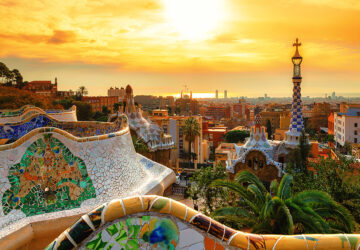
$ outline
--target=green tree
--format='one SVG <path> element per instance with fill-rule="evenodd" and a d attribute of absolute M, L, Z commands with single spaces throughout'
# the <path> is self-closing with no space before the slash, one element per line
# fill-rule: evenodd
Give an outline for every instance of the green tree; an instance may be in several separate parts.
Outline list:
<path fill-rule="evenodd" d="M 272 126 L 270 120 L 268 119 L 266 123 L 266 126 L 268 135 L 268 139 L 271 139 L 272 137 L 273 132 L 272 131 Z"/>
<path fill-rule="evenodd" d="M 88 103 L 80 101 L 73 101 L 73 104 L 76 105 L 77 109 L 77 117 L 79 121 L 87 121 L 92 120 L 92 106 Z"/>
<path fill-rule="evenodd" d="M 295 171 L 306 172 L 307 170 L 308 163 L 308 159 L 310 152 L 311 147 L 308 141 L 307 135 L 306 134 L 304 130 L 301 133 L 299 140 L 299 145 L 289 154 L 288 161 L 288 166 Z"/>
<path fill-rule="evenodd" d="M 108 121 L 108 116 L 103 113 L 99 111 L 96 111 L 93 115 L 93 119 L 97 121 L 105 122 Z"/>
<path fill-rule="evenodd" d="M 329 157 L 326 159 L 322 159 L 318 162 L 313 162 L 309 164 L 314 170 L 306 173 L 289 170 L 294 177 L 294 183 L 292 189 L 295 194 L 304 190 L 315 189 L 326 192 L 338 202 L 347 208 L 353 215 L 358 223 L 360 223 L 360 176 L 353 173 L 354 169 L 353 167 L 357 164 L 353 159 L 349 159 L 340 156 L 340 160 L 334 160 Z"/>
<path fill-rule="evenodd" d="M 342 206 L 335 201 L 326 192 L 312 190 L 308 191 L 303 191 L 293 195 L 291 189 L 293 178 L 290 174 L 284 175 L 280 183 L 273 181 L 270 186 L 270 192 L 267 191 L 259 179 L 252 173 L 248 171 L 242 171 L 236 176 L 235 181 L 223 180 L 217 180 L 212 183 L 212 186 L 226 188 L 235 194 L 238 198 L 233 205 L 217 209 L 212 215 L 215 219 L 227 217 L 235 218 L 245 226 L 252 229 L 253 233 L 274 233 L 278 234 L 311 233 L 338 233 L 342 232 L 349 233 L 353 232 L 354 228 L 354 219 L 347 209 Z"/>
<path fill-rule="evenodd" d="M 226 170 L 224 166 L 220 163 L 214 167 L 202 167 L 201 169 L 194 173 L 190 180 L 192 184 L 189 189 L 188 187 L 187 193 L 191 199 L 193 199 L 197 203 L 201 204 L 203 213 L 208 214 L 212 213 L 216 208 L 221 207 L 226 200 L 227 192 L 222 188 L 217 187 L 213 187 L 210 185 L 214 180 L 223 179 L 227 178 Z"/>
<path fill-rule="evenodd" d="M 191 144 L 194 140 L 195 141 L 196 136 L 199 136 L 201 130 L 199 122 L 193 117 L 191 117 L 185 120 L 185 125 L 180 128 L 185 136 L 185 138 L 188 142 L 188 147 L 189 153 L 188 151 L 189 165 L 191 162 L 191 152 L 192 152 L 191 148 Z"/>
<path fill-rule="evenodd" d="M 107 115 L 111 113 L 111 112 L 108 108 L 107 106 L 102 106 L 102 113 L 105 115 Z"/>
<path fill-rule="evenodd" d="M 132 141 L 136 152 L 142 154 L 149 152 L 149 150 L 147 146 L 143 140 L 135 135 L 132 135 Z"/>
<path fill-rule="evenodd" d="M 119 103 L 114 103 L 113 108 L 114 111 L 117 112 L 121 109 L 119 108 L 123 106 L 123 103 L 121 102 L 117 102 Z"/>
<path fill-rule="evenodd" d="M 81 96 L 86 96 L 88 93 L 88 91 L 85 86 L 80 86 L 77 91 Z"/>
<path fill-rule="evenodd" d="M 13 74 L 9 69 L 4 63 L 0 62 L 0 83 L 6 84 L 10 83 L 11 86 L 11 82 L 13 78 Z"/>
<path fill-rule="evenodd" d="M 21 74 L 18 69 L 13 69 L 12 72 L 14 79 L 18 88 L 22 88 L 24 86 L 23 82 L 23 78 Z"/>
<path fill-rule="evenodd" d="M 241 130 L 231 130 L 225 134 L 225 141 L 229 143 L 233 143 L 244 142 L 246 138 L 250 136 L 250 135 L 249 131 Z"/>

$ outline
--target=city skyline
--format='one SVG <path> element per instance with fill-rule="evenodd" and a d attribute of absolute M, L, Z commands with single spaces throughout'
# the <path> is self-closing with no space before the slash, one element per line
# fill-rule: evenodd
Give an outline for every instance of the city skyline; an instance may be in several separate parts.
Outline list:
<path fill-rule="evenodd" d="M 303 69 L 303 95 L 314 97 L 335 92 L 346 97 L 360 95 L 358 72 L 360 68 L 359 38 L 355 31 L 360 27 L 360 4 L 349 1 L 338 2 L 333 0 L 315 1 L 311 0 L 297 1 L 261 1 L 256 4 L 248 1 L 226 1 L 210 0 L 206 2 L 201 0 L 194 2 L 187 0 L 177 2 L 168 0 L 160 1 L 146 1 L 139 0 L 130 2 L 120 1 L 79 1 L 75 3 L 68 1 L 45 3 L 38 1 L 6 1 L 0 4 L 0 13 L 15 17 L 0 21 L 2 31 L 0 44 L 5 50 L 0 51 L 0 60 L 12 68 L 18 68 L 26 80 L 52 80 L 58 76 L 60 90 L 75 89 L 83 84 L 87 87 L 90 95 L 105 95 L 110 86 L 125 86 L 129 83 L 136 88 L 136 94 L 174 95 L 180 92 L 183 85 L 187 84 L 194 93 L 214 93 L 217 88 L 222 93 L 226 88 L 229 97 L 244 96 L 253 97 L 262 96 L 265 92 L 271 97 L 290 97 L 292 86 L 290 79 L 292 68 L 290 58 L 293 52 L 292 43 L 297 36 L 302 41 Z"/>

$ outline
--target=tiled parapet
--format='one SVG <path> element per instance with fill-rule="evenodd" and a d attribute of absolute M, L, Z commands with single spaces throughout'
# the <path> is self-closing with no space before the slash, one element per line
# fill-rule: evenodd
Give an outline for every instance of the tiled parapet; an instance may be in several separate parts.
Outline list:
<path fill-rule="evenodd" d="M 360 243 L 360 234 L 298 235 L 258 235 L 234 230 L 178 202 L 168 198 L 152 195 L 154 196 L 137 196 L 114 200 L 100 206 L 93 211 L 85 215 L 48 245 L 47 249 L 170 249 L 287 249 L 359 249 Z"/>
<path fill-rule="evenodd" d="M 37 114 L 47 114 L 53 118 L 60 121 L 77 121 L 76 111 L 76 107 L 75 105 L 70 108 L 71 109 L 65 110 L 59 110 L 61 109 L 53 110 L 44 110 L 40 108 L 30 105 L 26 105 L 18 109 L 0 110 L 0 124 L 7 123 L 17 123 L 25 120 Z"/>
<path fill-rule="evenodd" d="M 160 194 L 176 180 L 173 171 L 136 153 L 132 141 L 126 121 L 126 116 L 122 116 L 118 121 L 120 129 L 112 133 L 94 136 L 78 137 L 62 129 L 51 127 L 41 127 L 33 130 L 13 143 L 0 146 L 0 239 L 30 223 L 62 218 L 86 213 L 95 207 L 118 197 L 124 197 L 136 194 Z M 91 123 L 86 124 L 91 128 Z"/>
<path fill-rule="evenodd" d="M 90 137 L 102 135 L 110 135 L 115 132 L 120 131 L 128 126 L 127 119 L 125 115 L 118 116 L 114 122 L 97 122 L 93 121 L 75 122 L 63 122 L 55 119 L 47 114 L 41 114 L 37 113 L 25 120 L 17 123 L 8 123 L 0 124 L 0 140 L 8 140 L 4 143 L 15 142 L 19 140 L 24 140 L 24 137 L 31 135 L 33 135 L 33 131 L 38 129 L 45 128 L 50 128 L 54 130 L 56 129 L 65 131 L 76 137 Z"/>

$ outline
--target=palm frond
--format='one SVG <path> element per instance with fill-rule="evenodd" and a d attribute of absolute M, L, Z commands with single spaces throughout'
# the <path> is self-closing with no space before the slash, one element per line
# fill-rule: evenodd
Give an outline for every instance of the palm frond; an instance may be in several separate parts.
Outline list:
<path fill-rule="evenodd" d="M 256 175 L 249 171 L 242 171 L 235 177 L 235 181 L 240 184 L 247 183 L 256 185 L 260 190 L 262 192 L 265 194 L 267 191 L 263 184 Z"/>
<path fill-rule="evenodd" d="M 232 215 L 240 217 L 252 217 L 253 215 L 244 209 L 237 207 L 233 207 L 229 206 L 231 207 L 226 207 L 220 208 L 216 210 L 212 213 L 212 216 L 223 216 Z"/>
<path fill-rule="evenodd" d="M 281 198 L 279 199 L 284 199 L 284 200 L 289 198 L 291 194 L 291 186 L 293 179 L 293 178 L 291 175 L 287 174 L 285 174 L 282 178 L 277 190 L 277 196 Z"/>
<path fill-rule="evenodd" d="M 294 224 L 301 224 L 305 231 L 300 233 L 328 233 L 330 232 L 330 228 L 324 219 L 314 211 L 310 208 L 306 206 L 300 206 L 292 202 L 290 198 L 285 202 L 288 207 L 293 217 Z"/>
<path fill-rule="evenodd" d="M 254 195 L 257 201 L 257 202 L 259 205 L 263 205 L 265 202 L 265 196 L 258 187 L 257 185 L 252 184 L 248 186 L 247 189 L 250 192 Z"/>
<path fill-rule="evenodd" d="M 276 196 L 277 194 L 277 192 L 279 184 L 277 180 L 273 180 L 270 185 L 270 193 L 272 196 Z"/>
<path fill-rule="evenodd" d="M 253 195 L 246 190 L 243 186 L 237 183 L 231 181 L 225 180 L 216 180 L 212 182 L 210 186 L 215 187 L 221 187 L 226 188 L 233 192 L 246 202 L 246 205 L 252 209 L 254 213 L 258 214 L 260 210 L 260 209 L 255 202 L 254 204 L 254 199 Z"/>

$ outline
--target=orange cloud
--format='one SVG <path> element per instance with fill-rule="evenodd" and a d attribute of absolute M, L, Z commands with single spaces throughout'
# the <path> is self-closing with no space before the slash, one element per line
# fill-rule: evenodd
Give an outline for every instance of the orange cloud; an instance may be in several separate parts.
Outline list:
<path fill-rule="evenodd" d="M 158 74 L 209 73 L 280 72 L 288 72 L 292 52 L 291 43 L 298 36 L 303 43 L 301 52 L 304 57 L 304 65 L 308 71 L 356 72 L 360 69 L 360 50 L 359 46 L 360 36 L 360 2 L 353 0 L 290 0 L 286 1 L 272 0 L 249 1 L 245 0 L 221 0 L 226 6 L 224 14 L 217 27 L 203 39 L 198 40 L 184 39 L 167 18 L 165 14 L 165 0 L 80 0 L 74 1 L 68 0 L 43 1 L 39 0 L 3 0 L 0 4 L 0 15 L 5 18 L 0 19 L 0 46 L 5 49 L 0 50 L 0 57 L 15 56 L 25 58 L 35 58 L 52 62 L 81 62 L 98 65 L 111 65 L 121 72 L 152 72 Z M 205 6 L 199 13 L 198 19 L 202 19 L 202 12 L 206 10 Z"/>

